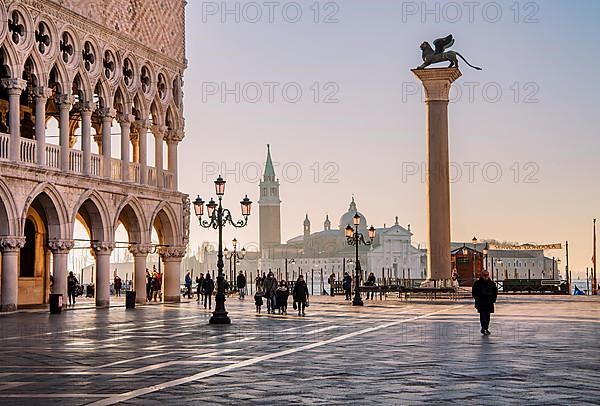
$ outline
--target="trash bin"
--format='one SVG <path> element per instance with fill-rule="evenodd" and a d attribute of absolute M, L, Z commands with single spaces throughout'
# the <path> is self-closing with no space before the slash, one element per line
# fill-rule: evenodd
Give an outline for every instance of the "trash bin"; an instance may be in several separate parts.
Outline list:
<path fill-rule="evenodd" d="M 50 313 L 53 314 L 59 314 L 62 312 L 63 302 L 63 295 L 61 294 L 50 294 L 49 300 L 50 304 Z"/>
<path fill-rule="evenodd" d="M 126 309 L 133 309 L 135 308 L 136 292 L 134 291 L 126 291 Z"/>

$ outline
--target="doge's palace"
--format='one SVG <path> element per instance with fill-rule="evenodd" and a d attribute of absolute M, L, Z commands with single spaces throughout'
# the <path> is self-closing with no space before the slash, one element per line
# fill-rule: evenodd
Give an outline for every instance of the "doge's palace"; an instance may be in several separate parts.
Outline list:
<path fill-rule="evenodd" d="M 50 293 L 62 293 L 66 299 L 68 254 L 74 247 L 74 223 L 80 221 L 89 232 L 89 245 L 95 259 L 95 300 L 97 306 L 104 307 L 110 304 L 110 255 L 116 244 L 114 231 L 122 224 L 127 231 L 129 248 L 135 259 L 134 284 L 138 302 L 144 302 L 146 259 L 149 253 L 159 252 L 164 265 L 163 296 L 164 301 L 179 301 L 180 265 L 188 242 L 189 198 L 178 191 L 178 147 L 184 136 L 182 93 L 182 76 L 186 66 L 184 29 L 185 5 L 184 0 L 0 0 L 0 288 L 1 312 L 14 311 L 20 306 L 46 304 Z M 50 122 L 58 124 L 56 137 L 49 136 Z M 160 243 L 150 243 L 153 228 Z"/>

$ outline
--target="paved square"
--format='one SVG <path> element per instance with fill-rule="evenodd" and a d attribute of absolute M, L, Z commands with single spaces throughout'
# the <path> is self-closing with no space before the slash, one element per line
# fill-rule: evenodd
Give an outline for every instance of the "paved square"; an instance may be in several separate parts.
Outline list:
<path fill-rule="evenodd" d="M 396 299 L 367 301 L 365 308 L 354 308 L 341 298 L 315 297 L 304 318 L 294 316 L 291 308 L 288 316 L 256 316 L 252 300 L 228 299 L 227 305 L 234 324 L 230 326 L 211 326 L 207 324 L 210 313 L 193 302 L 179 305 L 151 305 L 128 311 L 120 307 L 103 310 L 76 310 L 53 316 L 42 312 L 21 313 L 0 317 L 0 404 L 48 404 L 48 399 L 65 405 L 152 404 L 417 404 L 430 403 L 465 404 L 598 404 L 600 397 L 599 351 L 600 301 L 591 298 L 567 297 L 501 296 L 491 326 L 492 335 L 484 338 L 479 334 L 478 319 L 470 300 L 434 304 L 422 301 L 401 302 Z"/>

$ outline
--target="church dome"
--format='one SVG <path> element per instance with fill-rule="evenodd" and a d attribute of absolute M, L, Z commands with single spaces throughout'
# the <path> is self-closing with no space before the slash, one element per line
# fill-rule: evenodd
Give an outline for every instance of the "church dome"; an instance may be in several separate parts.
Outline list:
<path fill-rule="evenodd" d="M 359 229 L 367 229 L 367 220 L 365 216 L 357 210 L 357 206 L 354 200 L 353 196 L 349 206 L 349 210 L 340 217 L 339 228 L 342 230 L 346 228 L 348 224 L 354 227 L 353 219 L 354 215 L 358 213 L 361 217 L 359 227 Z"/>

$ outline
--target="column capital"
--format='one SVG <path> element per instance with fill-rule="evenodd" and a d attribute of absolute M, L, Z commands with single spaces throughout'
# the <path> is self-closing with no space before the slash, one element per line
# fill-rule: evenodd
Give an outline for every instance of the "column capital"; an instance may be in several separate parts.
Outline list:
<path fill-rule="evenodd" d="M 48 247 L 52 252 L 54 254 L 68 254 L 70 251 L 74 246 L 74 241 L 72 240 L 63 240 L 56 239 L 52 240 L 48 240 Z"/>
<path fill-rule="evenodd" d="M 1 82 L 2 86 L 6 89 L 9 95 L 20 95 L 22 91 L 26 89 L 27 81 L 22 79 L 2 79 Z"/>
<path fill-rule="evenodd" d="M 98 115 L 102 118 L 103 121 L 112 121 L 116 117 L 117 113 L 115 109 L 111 108 L 99 108 L 97 111 Z"/>
<path fill-rule="evenodd" d="M 53 93 L 53 89 L 43 86 L 38 86 L 33 89 L 33 93 L 36 100 L 44 102 L 49 98 L 51 97 Z"/>
<path fill-rule="evenodd" d="M 178 130 L 173 129 L 168 131 L 166 139 L 168 143 L 178 143 L 182 141 L 184 137 L 184 133 L 183 130 L 177 129 Z"/>
<path fill-rule="evenodd" d="M 152 250 L 152 246 L 149 244 L 130 244 L 129 247 L 129 252 L 135 257 L 144 257 L 148 255 Z"/>
<path fill-rule="evenodd" d="M 462 75 L 458 68 L 432 68 L 428 69 L 412 69 L 413 74 L 421 81 L 425 90 L 426 102 L 433 101 L 449 101 L 449 94 L 452 83 Z"/>
<path fill-rule="evenodd" d="M 58 106 L 59 104 L 59 108 L 64 108 L 68 107 L 70 109 L 74 103 L 74 96 L 66 94 L 57 94 L 55 97 L 55 101 Z"/>
<path fill-rule="evenodd" d="M 96 242 L 92 242 L 91 247 L 93 251 L 96 255 L 110 255 L 115 247 L 115 243 L 113 242 L 104 242 L 94 241 Z"/>
<path fill-rule="evenodd" d="M 25 237 L 8 236 L 6 237 L 0 237 L 0 251 L 4 253 L 14 252 L 18 252 L 22 248 L 24 247 L 25 243 Z"/>
<path fill-rule="evenodd" d="M 96 103 L 93 101 L 80 101 L 76 103 L 76 104 L 81 113 L 93 113 L 96 109 Z"/>
<path fill-rule="evenodd" d="M 119 124 L 124 125 L 130 125 L 134 122 L 135 118 L 135 116 L 131 114 L 118 114 L 116 118 Z"/>
<path fill-rule="evenodd" d="M 151 130 L 155 137 L 159 137 L 164 138 L 168 129 L 166 126 L 162 125 L 152 125 Z"/>
<path fill-rule="evenodd" d="M 184 257 L 186 252 L 186 247 L 178 246 L 172 247 L 159 247 L 159 253 L 164 261 L 177 261 Z"/>
<path fill-rule="evenodd" d="M 150 121 L 151 120 L 146 119 L 142 119 L 140 120 L 135 120 L 132 124 L 133 128 L 134 128 L 139 131 L 143 130 L 142 129 L 147 131 L 151 126 Z"/>

